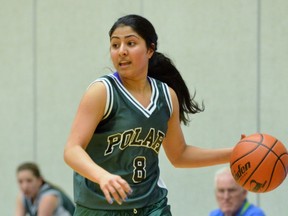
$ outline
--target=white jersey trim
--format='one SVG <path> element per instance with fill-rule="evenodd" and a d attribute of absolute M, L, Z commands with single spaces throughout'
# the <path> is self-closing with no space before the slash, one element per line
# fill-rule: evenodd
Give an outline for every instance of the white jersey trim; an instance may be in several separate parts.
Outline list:
<path fill-rule="evenodd" d="M 129 101 L 139 110 L 143 113 L 145 117 L 149 118 L 155 110 L 157 105 L 157 101 L 159 97 L 159 91 L 156 85 L 156 80 L 152 78 L 148 77 L 149 80 L 151 85 L 152 93 L 150 99 L 150 104 L 146 107 L 148 108 L 143 107 L 142 104 L 137 101 L 132 94 L 129 93 L 118 79 L 112 74 L 107 75 L 112 78 L 115 82 L 118 88 Z M 94 83 L 98 82 L 102 82 L 105 86 L 107 91 L 107 95 L 105 109 L 103 119 L 107 118 L 111 112 L 114 98 L 112 86 L 110 82 L 107 78 L 98 78 L 89 85 L 87 89 L 89 89 Z M 168 85 L 162 82 L 162 86 L 166 101 L 167 104 L 170 111 L 170 116 L 172 115 L 173 111 L 173 107 L 170 93 Z"/>
<path fill-rule="evenodd" d="M 129 101 L 139 110 L 148 118 L 149 118 L 156 108 L 156 103 L 159 97 L 159 92 L 157 88 L 155 87 L 156 85 L 155 80 L 148 77 L 150 81 L 152 90 L 152 94 L 150 99 L 150 103 L 147 108 L 143 107 L 134 97 L 133 95 L 129 93 L 118 79 L 112 74 L 109 75 L 109 76 L 114 79 L 115 82 L 118 88 Z"/>
<path fill-rule="evenodd" d="M 106 103 L 104 113 L 103 119 L 106 119 L 109 115 L 111 113 L 112 107 L 112 103 L 114 99 L 113 95 L 112 86 L 110 82 L 105 78 L 99 78 L 97 79 L 90 84 L 87 89 L 89 89 L 94 83 L 99 82 L 103 82 L 104 86 L 105 84 L 107 96 L 106 99 Z"/>
<path fill-rule="evenodd" d="M 167 189 L 167 187 L 165 183 L 164 182 L 160 176 L 159 178 L 157 184 L 159 187 Z"/>
<path fill-rule="evenodd" d="M 172 115 L 173 111 L 173 106 L 171 97 L 168 85 L 164 83 L 162 83 L 162 85 L 163 89 L 167 104 L 169 108 L 170 112 L 170 116 Z"/>

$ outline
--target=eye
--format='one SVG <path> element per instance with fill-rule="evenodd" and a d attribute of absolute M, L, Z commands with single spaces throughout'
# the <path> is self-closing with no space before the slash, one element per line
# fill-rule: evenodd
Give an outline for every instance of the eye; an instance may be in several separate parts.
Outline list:
<path fill-rule="evenodd" d="M 235 193 L 237 190 L 237 188 L 231 188 L 227 190 L 229 191 L 227 192 L 231 193 Z"/>
<path fill-rule="evenodd" d="M 223 189 L 218 189 L 217 192 L 222 194 L 223 193 L 226 191 Z"/>
<path fill-rule="evenodd" d="M 132 46 L 132 47 L 136 45 L 136 42 L 132 41 L 130 41 L 126 44 L 128 44 L 128 46 Z"/>
<path fill-rule="evenodd" d="M 115 49 L 119 48 L 120 45 L 117 43 L 111 43 L 110 47 L 111 45 L 111 48 Z"/>
<path fill-rule="evenodd" d="M 110 42 L 110 47 L 114 49 L 116 49 L 120 47 L 120 43 L 119 40 L 115 39 L 112 39 Z"/>

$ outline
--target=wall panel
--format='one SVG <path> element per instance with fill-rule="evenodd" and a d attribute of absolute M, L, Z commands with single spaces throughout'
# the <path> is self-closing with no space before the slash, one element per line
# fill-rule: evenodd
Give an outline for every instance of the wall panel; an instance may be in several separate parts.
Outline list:
<path fill-rule="evenodd" d="M 15 177 L 15 170 L 20 161 L 33 160 L 38 162 L 46 178 L 62 187 L 72 196 L 72 170 L 63 162 L 63 149 L 80 99 L 89 83 L 101 75 L 110 72 L 111 65 L 110 61 L 108 32 L 114 21 L 120 16 L 130 13 L 142 14 L 153 23 L 159 37 L 159 51 L 165 53 L 173 60 L 185 79 L 192 93 L 196 90 L 196 98 L 199 102 L 203 100 L 206 106 L 206 112 L 193 116 L 189 127 L 182 126 L 187 142 L 199 146 L 213 148 L 232 146 L 239 140 L 241 133 L 250 134 L 260 129 L 275 135 L 285 143 L 287 139 L 286 97 L 287 69 L 287 4 L 285 0 L 269 1 L 264 0 L 220 1 L 207 0 L 199 1 L 193 0 L 177 2 L 173 0 L 119 1 L 115 0 L 103 1 L 88 0 L 79 2 L 66 0 L 38 1 L 11 1 L 1 4 L 0 13 L 0 51 L 1 117 L 0 126 L 2 138 L 0 164 L 1 171 L 7 174 L 2 177 L 0 215 L 13 215 L 15 198 L 18 189 Z M 208 215 L 209 211 L 217 207 L 213 192 L 214 173 L 220 166 L 197 169 L 174 169 L 161 150 L 160 157 L 161 175 L 169 189 L 169 199 L 174 215 L 187 215 L 187 211 L 194 215 Z M 269 215 L 283 216 L 286 211 L 284 201 L 286 181 L 280 188 L 270 193 L 259 195 L 249 193 L 249 200 L 255 204 L 259 203 Z"/>

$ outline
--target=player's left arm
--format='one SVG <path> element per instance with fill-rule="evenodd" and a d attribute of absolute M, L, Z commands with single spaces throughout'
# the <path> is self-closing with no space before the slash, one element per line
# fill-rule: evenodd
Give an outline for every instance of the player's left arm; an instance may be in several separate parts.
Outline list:
<path fill-rule="evenodd" d="M 39 204 L 38 211 L 38 216 L 53 216 L 53 214 L 57 207 L 59 202 L 59 198 L 55 195 L 47 195 L 43 197 L 42 197 Z"/>
<path fill-rule="evenodd" d="M 165 138 L 163 142 L 163 147 L 168 158 L 171 163 L 176 167 L 201 167 L 214 165 L 229 162 L 230 155 L 232 151 L 232 148 L 210 149 L 202 148 L 190 145 L 187 145 L 181 128 L 179 116 L 179 105 L 176 93 L 170 88 L 170 92 L 173 106 L 173 112 L 168 122 L 168 129 Z"/>
<path fill-rule="evenodd" d="M 16 207 L 15 216 L 25 216 L 26 212 L 23 201 L 23 195 L 20 193 L 19 193 L 16 200 Z"/>

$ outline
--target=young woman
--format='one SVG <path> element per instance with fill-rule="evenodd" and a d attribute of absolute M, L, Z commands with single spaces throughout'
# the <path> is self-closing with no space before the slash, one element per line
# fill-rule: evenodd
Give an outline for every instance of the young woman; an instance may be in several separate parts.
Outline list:
<path fill-rule="evenodd" d="M 73 214 L 75 207 L 74 205 L 62 191 L 44 180 L 37 165 L 34 163 L 27 162 L 20 165 L 17 169 L 17 178 L 21 192 L 19 194 L 17 198 L 16 207 L 16 216 L 23 216 L 27 215 L 34 216 L 70 216 Z"/>
<path fill-rule="evenodd" d="M 200 167 L 214 165 L 228 162 L 232 148 L 220 149 L 205 149 L 192 146 L 186 144 L 180 125 L 181 121 L 185 124 L 189 121 L 188 115 L 203 111 L 190 95 L 187 87 L 180 74 L 171 61 L 165 56 L 157 51 L 157 35 L 153 26 L 146 18 L 136 15 L 128 15 L 118 19 L 114 24 L 109 32 L 110 40 L 110 54 L 116 72 L 99 78 L 91 84 L 85 93 L 80 103 L 64 152 L 64 158 L 67 164 L 74 169 L 74 198 L 77 204 L 75 215 L 163 215 L 171 215 L 170 207 L 167 203 L 167 190 L 159 177 L 158 156 L 160 147 L 163 146 L 166 154 L 172 164 L 176 167 Z"/>

